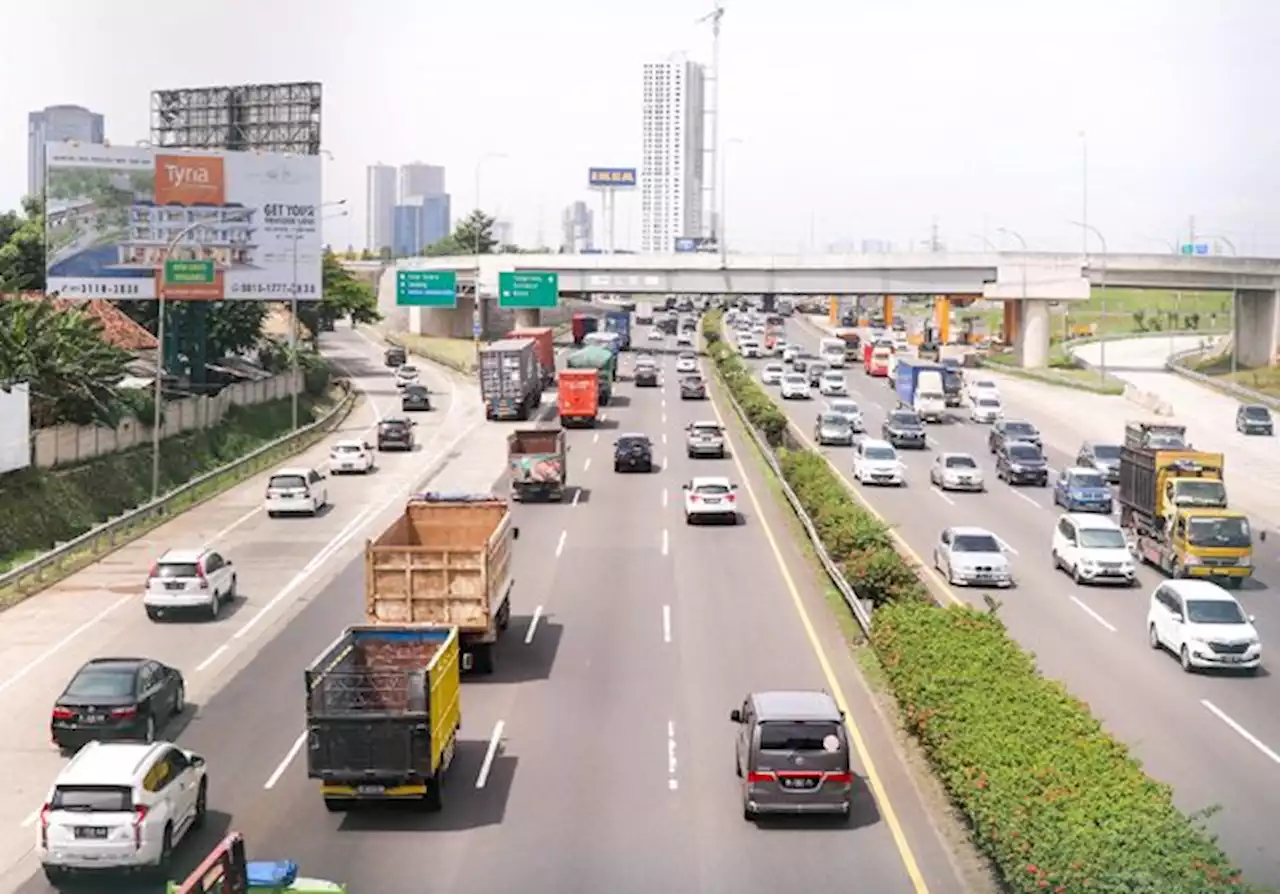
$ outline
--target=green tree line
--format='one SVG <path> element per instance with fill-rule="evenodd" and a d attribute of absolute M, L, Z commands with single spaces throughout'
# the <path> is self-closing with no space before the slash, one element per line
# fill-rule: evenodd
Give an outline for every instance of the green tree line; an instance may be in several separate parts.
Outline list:
<path fill-rule="evenodd" d="M 497 220 L 477 209 L 458 222 L 453 232 L 438 242 L 425 246 L 417 254 L 421 257 L 436 257 L 483 254 L 552 254 L 553 250 L 545 246 L 524 248 L 511 244 L 499 244 L 492 233 Z M 394 260 L 392 248 L 386 246 L 377 252 L 370 249 L 357 250 L 351 245 L 341 253 L 341 260 L 388 261 Z"/>

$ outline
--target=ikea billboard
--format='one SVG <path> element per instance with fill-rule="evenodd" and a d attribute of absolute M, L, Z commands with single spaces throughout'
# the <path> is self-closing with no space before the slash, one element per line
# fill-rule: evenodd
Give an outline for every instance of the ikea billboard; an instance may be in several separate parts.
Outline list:
<path fill-rule="evenodd" d="M 594 188 L 633 188 L 638 184 L 637 168 L 598 167 L 591 167 L 589 171 L 589 185 Z"/>

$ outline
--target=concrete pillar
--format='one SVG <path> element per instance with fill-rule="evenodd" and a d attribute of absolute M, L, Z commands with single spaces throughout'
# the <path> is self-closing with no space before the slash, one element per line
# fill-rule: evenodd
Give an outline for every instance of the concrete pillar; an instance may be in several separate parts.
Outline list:
<path fill-rule="evenodd" d="M 951 308 L 949 296 L 937 296 L 935 302 L 935 326 L 938 342 L 944 345 L 950 343 L 950 326 Z"/>
<path fill-rule="evenodd" d="M 1263 367 L 1280 365 L 1280 294 L 1275 291 L 1251 290 L 1241 290 L 1236 293 L 1233 340 L 1238 364 L 1242 367 Z"/>
<path fill-rule="evenodd" d="M 1011 347 L 1017 345 L 1020 332 L 1020 309 L 1019 302 L 1015 300 L 1005 300 L 1003 306 L 1003 342 Z"/>
<path fill-rule="evenodd" d="M 1016 348 L 1017 365 L 1024 368 L 1043 368 L 1047 366 L 1049 359 L 1051 314 L 1049 301 L 1034 299 L 1017 300 L 1020 307 L 1017 313 L 1020 332 Z"/>
<path fill-rule="evenodd" d="M 829 297 L 828 318 L 829 323 L 834 326 L 839 324 L 839 297 L 834 295 Z"/>
<path fill-rule="evenodd" d="M 883 306 L 884 324 L 886 328 L 891 328 L 894 317 L 894 297 L 886 294 L 883 298 Z"/>
<path fill-rule="evenodd" d="M 540 324 L 540 311 L 536 308 L 530 309 L 520 309 L 515 311 L 515 328 L 527 328 L 538 327 Z"/>

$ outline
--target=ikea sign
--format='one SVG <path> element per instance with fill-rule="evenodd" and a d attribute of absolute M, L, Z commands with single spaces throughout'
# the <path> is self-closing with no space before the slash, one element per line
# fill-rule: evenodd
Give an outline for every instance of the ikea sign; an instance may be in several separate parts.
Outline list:
<path fill-rule="evenodd" d="M 631 188 L 637 186 L 637 168 L 615 168 L 593 167 L 589 169 L 589 186 L 599 188 Z"/>

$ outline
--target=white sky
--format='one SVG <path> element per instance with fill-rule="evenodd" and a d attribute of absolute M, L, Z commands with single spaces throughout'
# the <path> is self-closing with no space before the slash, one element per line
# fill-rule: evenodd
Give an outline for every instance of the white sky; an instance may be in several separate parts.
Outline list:
<path fill-rule="evenodd" d="M 843 0 L 727 0 L 724 24 L 721 138 L 740 138 L 726 158 L 728 241 L 737 250 L 793 252 L 842 240 L 890 239 L 902 246 L 928 238 L 933 218 L 951 249 L 976 250 L 1002 226 L 1020 231 L 1034 249 L 1077 249 L 1082 189 L 1081 130 L 1088 134 L 1090 216 L 1115 250 L 1158 251 L 1186 234 L 1192 214 L 1199 232 L 1227 235 L 1243 254 L 1280 255 L 1280 7 L 1278 0 Z M 562 206 L 585 197 L 586 167 L 639 163 L 641 64 L 680 49 L 709 62 L 710 31 L 692 22 L 710 9 L 710 0 L 485 2 L 472 5 L 404 0 L 225 0 L 195 5 L 147 0 L 54 0 L 46 5 L 13 1 L 0 14 L 6 57 L 0 92 L 0 208 L 14 207 L 26 185 L 26 112 L 52 104 L 79 104 L 106 115 L 108 140 L 128 144 L 148 136 L 149 91 L 173 87 L 311 80 L 323 81 L 327 200 L 348 198 L 353 213 L 328 225 L 325 238 L 339 248 L 364 241 L 364 166 L 420 160 L 446 166 L 456 216 L 475 206 L 475 160 L 489 152 L 506 154 L 483 165 L 484 208 L 514 222 L 519 242 L 556 244 Z M 639 247 L 638 194 L 618 199 L 618 247 Z"/>

